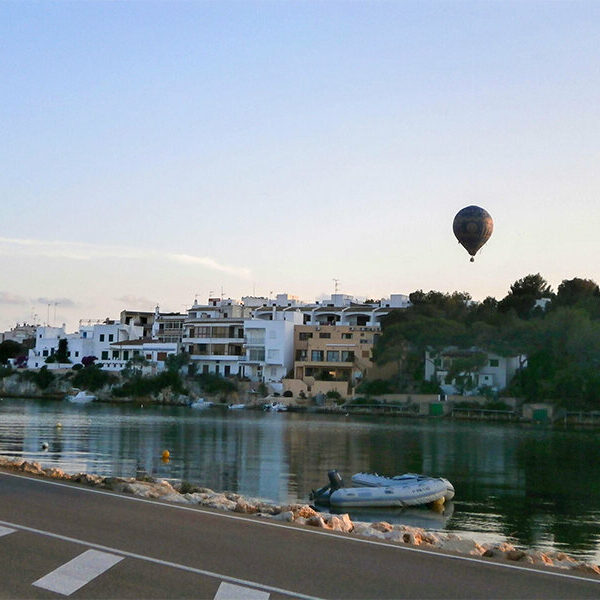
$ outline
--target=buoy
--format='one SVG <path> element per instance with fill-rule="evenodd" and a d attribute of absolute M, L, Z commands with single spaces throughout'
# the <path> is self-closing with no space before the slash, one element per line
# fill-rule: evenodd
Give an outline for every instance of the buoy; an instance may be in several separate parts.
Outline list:
<path fill-rule="evenodd" d="M 61 428 L 62 426 L 61 422 L 57 422 L 55 427 L 57 428 Z"/>
<path fill-rule="evenodd" d="M 164 450 L 162 454 L 162 459 L 167 459 L 167 461 L 170 457 L 170 452 L 168 450 Z"/>
<path fill-rule="evenodd" d="M 431 503 L 431 508 L 436 512 L 441 512 L 444 510 L 445 498 L 443 497 Z"/>
<path fill-rule="evenodd" d="M 43 450 L 47 450 L 48 448 L 48 443 L 46 442 L 42 442 L 41 446 Z"/>

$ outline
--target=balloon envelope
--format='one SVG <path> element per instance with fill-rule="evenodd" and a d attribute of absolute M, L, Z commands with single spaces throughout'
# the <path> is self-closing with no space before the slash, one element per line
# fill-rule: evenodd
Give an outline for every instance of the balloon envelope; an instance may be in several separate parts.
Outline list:
<path fill-rule="evenodd" d="M 456 215 L 453 222 L 453 231 L 460 244 L 466 249 L 469 254 L 473 257 L 482 246 L 487 242 L 491 235 L 493 230 L 493 220 L 489 213 L 483 208 L 476 206 L 468 206 L 459 211 Z"/>

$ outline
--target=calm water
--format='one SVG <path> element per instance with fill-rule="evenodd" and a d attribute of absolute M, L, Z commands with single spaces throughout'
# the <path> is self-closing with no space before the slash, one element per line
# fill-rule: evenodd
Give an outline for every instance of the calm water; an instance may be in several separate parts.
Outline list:
<path fill-rule="evenodd" d="M 427 510 L 353 512 L 351 516 L 362 520 L 381 519 L 431 528 L 461 531 L 480 541 L 508 540 L 520 546 L 557 549 L 600 563 L 600 444 L 597 432 L 552 430 L 543 427 L 337 416 L 157 407 L 140 408 L 105 404 L 74 405 L 66 402 L 44 402 L 1 399 L 0 404 L 0 454 L 25 457 L 72 472 L 91 472 L 104 475 L 133 476 L 140 469 L 159 477 L 193 482 L 217 490 L 229 490 L 278 502 L 307 501 L 311 489 L 326 484 L 326 471 L 335 467 L 348 479 L 355 472 L 368 470 L 391 475 L 411 471 L 447 477 L 456 487 L 456 498 L 441 515 Z M 160 459 L 164 448 L 171 452 L 171 461 L 164 465 Z M 49 451 L 40 450 L 43 441 L 49 443 Z"/>

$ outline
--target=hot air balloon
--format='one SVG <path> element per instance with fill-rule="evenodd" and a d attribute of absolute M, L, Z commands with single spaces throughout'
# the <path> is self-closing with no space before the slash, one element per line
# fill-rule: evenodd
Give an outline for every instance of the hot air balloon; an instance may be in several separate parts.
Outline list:
<path fill-rule="evenodd" d="M 464 247 L 471 256 L 470 262 L 474 262 L 474 256 L 479 250 L 489 239 L 493 231 L 493 220 L 489 213 L 484 209 L 477 206 L 468 206 L 459 211 L 456 215 L 453 222 L 453 231 L 460 244 Z"/>

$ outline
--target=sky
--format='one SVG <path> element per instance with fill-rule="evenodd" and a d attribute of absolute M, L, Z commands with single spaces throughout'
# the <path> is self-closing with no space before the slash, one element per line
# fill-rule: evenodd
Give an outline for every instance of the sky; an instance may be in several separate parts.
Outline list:
<path fill-rule="evenodd" d="M 335 292 L 374 298 L 417 290 L 466 291 L 475 299 L 502 298 L 516 279 L 538 271 L 556 289 L 562 280 L 580 276 L 600 282 L 599 238 L 600 144 L 600 2 L 306 1 L 37 2 L 0 0 L 0 331 L 26 320 L 77 329 L 79 319 L 116 318 L 122 309 L 182 311 L 197 297 L 293 294 L 308 302 Z M 452 234 L 452 219 L 461 208 L 473 204 L 484 207 L 494 219 L 494 233 L 472 265 Z"/>

